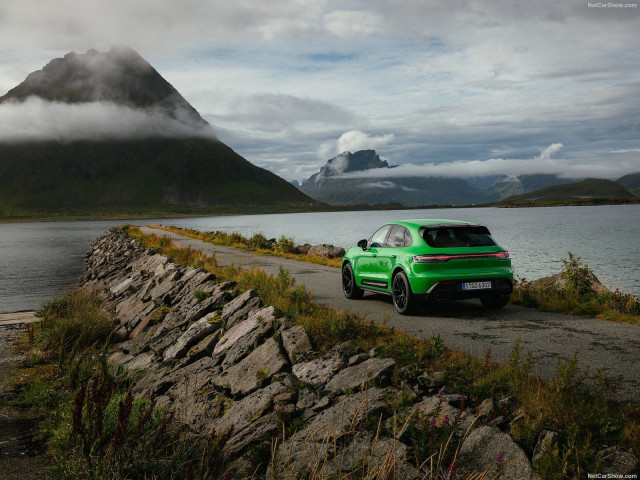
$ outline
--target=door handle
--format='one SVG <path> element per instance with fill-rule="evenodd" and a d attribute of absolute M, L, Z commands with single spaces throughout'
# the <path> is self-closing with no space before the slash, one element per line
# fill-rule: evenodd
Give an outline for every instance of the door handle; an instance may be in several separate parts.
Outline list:
<path fill-rule="evenodd" d="M 394 259 L 398 256 L 396 255 L 391 255 L 391 258 Z"/>
<path fill-rule="evenodd" d="M 372 254 L 373 259 L 374 258 L 377 257 L 377 254 Z"/>

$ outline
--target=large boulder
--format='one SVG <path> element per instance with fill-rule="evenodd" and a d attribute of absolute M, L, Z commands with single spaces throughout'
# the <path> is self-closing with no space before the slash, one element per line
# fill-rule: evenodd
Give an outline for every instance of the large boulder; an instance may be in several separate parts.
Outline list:
<path fill-rule="evenodd" d="M 502 432 L 495 427 L 483 426 L 471 431 L 463 442 L 457 457 L 457 470 L 459 478 L 466 478 L 472 475 L 487 471 L 486 478 L 497 478 L 501 480 L 532 480 L 533 476 L 532 468 L 527 457 L 520 447 L 514 442 L 510 435 Z"/>
<path fill-rule="evenodd" d="M 336 247 L 332 245 L 328 244 L 321 244 L 319 245 L 315 245 L 309 248 L 308 255 L 315 255 L 330 258 L 336 258 L 343 257 L 345 253 L 345 249 L 340 247 Z"/>

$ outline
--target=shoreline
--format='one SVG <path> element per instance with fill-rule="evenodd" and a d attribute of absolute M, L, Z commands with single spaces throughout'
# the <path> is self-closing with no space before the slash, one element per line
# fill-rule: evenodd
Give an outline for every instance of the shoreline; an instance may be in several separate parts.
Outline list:
<path fill-rule="evenodd" d="M 438 205 L 404 206 L 399 204 L 353 205 L 328 205 L 316 208 L 266 209 L 258 211 L 252 207 L 235 210 L 231 207 L 221 211 L 215 210 L 206 213 L 202 212 L 192 213 L 167 213 L 162 211 L 139 214 L 118 213 L 93 215 L 71 214 L 16 217 L 0 217 L 0 224 L 78 221 L 140 220 L 175 218 L 195 218 L 281 214 L 316 213 L 367 211 L 397 211 L 455 209 L 498 208 L 531 208 L 554 207 L 567 207 L 571 206 L 588 207 L 634 205 L 640 204 L 640 198 L 632 198 L 623 200 L 617 199 L 593 199 L 594 201 L 557 202 L 555 201 L 541 202 L 495 203 L 463 205 Z"/>

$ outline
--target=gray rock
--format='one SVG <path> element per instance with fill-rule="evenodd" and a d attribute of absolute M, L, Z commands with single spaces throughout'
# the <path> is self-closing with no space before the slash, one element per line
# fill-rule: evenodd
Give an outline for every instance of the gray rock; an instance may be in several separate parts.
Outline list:
<path fill-rule="evenodd" d="M 294 327 L 281 331 L 282 345 L 288 356 L 291 363 L 293 364 L 301 353 L 312 350 L 312 345 L 304 327 L 300 326 L 294 326 Z"/>
<path fill-rule="evenodd" d="M 300 381 L 311 384 L 317 387 L 326 384 L 332 376 L 344 366 L 344 362 L 340 356 L 331 351 L 329 354 L 321 358 L 293 365 L 292 372 L 298 377 Z"/>
<path fill-rule="evenodd" d="M 540 433 L 533 454 L 532 461 L 534 464 L 541 459 L 545 452 L 552 448 L 554 444 L 557 440 L 557 433 L 555 432 L 545 430 Z"/>
<path fill-rule="evenodd" d="M 273 383 L 262 389 L 257 390 L 239 401 L 233 401 L 227 412 L 222 416 L 215 419 L 212 423 L 217 432 L 222 432 L 232 427 L 234 430 L 234 435 L 238 435 L 245 429 L 251 426 L 251 424 L 269 412 L 274 402 L 274 398 L 285 391 L 285 387 L 280 383 Z"/>
<path fill-rule="evenodd" d="M 369 353 L 360 353 L 350 357 L 348 361 L 348 366 L 350 367 L 360 363 L 370 358 L 368 354 Z"/>
<path fill-rule="evenodd" d="M 309 255 L 315 255 L 330 258 L 336 258 L 344 256 L 345 252 L 344 248 L 339 247 L 335 247 L 329 244 L 321 244 L 310 247 L 307 253 Z"/>
<path fill-rule="evenodd" d="M 361 470 L 372 472 L 378 472 L 379 478 L 394 478 L 408 480 L 422 478 L 418 470 L 406 462 L 408 446 L 392 438 L 378 437 L 366 431 L 356 433 L 348 444 L 337 452 L 323 467 L 323 473 L 328 474 Z"/>
<path fill-rule="evenodd" d="M 201 340 L 195 345 L 192 346 L 187 352 L 184 361 L 187 365 L 206 356 L 209 357 L 212 353 L 215 346 L 219 338 L 219 331 L 218 329 Z"/>
<path fill-rule="evenodd" d="M 630 452 L 620 450 L 618 447 L 610 447 L 598 453 L 598 456 L 601 461 L 601 473 L 606 474 L 627 475 L 637 473 L 640 469 L 640 463 L 637 457 Z"/>
<path fill-rule="evenodd" d="M 391 368 L 395 365 L 395 360 L 388 358 L 384 359 L 378 358 L 371 358 L 363 362 L 345 369 L 336 374 L 326 385 L 326 390 L 337 391 L 342 391 L 347 390 L 356 391 L 370 384 L 375 384 L 379 386 L 386 386 L 383 383 L 385 379 L 389 380 Z"/>
<path fill-rule="evenodd" d="M 491 398 L 489 399 L 485 399 L 476 409 L 476 416 L 481 417 L 489 416 L 490 414 L 495 412 L 495 401 Z"/>
<path fill-rule="evenodd" d="M 501 471 L 500 480 L 531 480 L 533 476 L 532 468 L 525 454 L 509 435 L 489 426 L 482 426 L 471 431 L 462 444 L 457 458 L 458 476 L 462 478 L 488 470 L 486 478 L 495 478 Z"/>
<path fill-rule="evenodd" d="M 456 424 L 456 430 L 458 434 L 464 434 L 474 422 L 476 418 L 468 413 L 450 405 L 438 396 L 425 397 L 422 401 L 414 406 L 425 415 L 433 417 L 439 422 L 448 422 L 451 424 Z"/>
<path fill-rule="evenodd" d="M 310 420 L 308 425 L 297 434 L 299 439 L 315 439 L 320 442 L 326 437 L 331 438 L 341 435 L 347 426 L 358 426 L 368 417 L 376 418 L 386 407 L 385 397 L 398 392 L 392 389 L 371 388 L 352 395 L 346 395 L 339 397 L 335 404 L 323 410 Z"/>
<path fill-rule="evenodd" d="M 228 369 L 221 375 L 216 376 L 211 380 L 216 386 L 229 389 L 233 395 L 241 394 L 245 395 L 257 389 L 262 384 L 268 380 L 275 374 L 281 371 L 288 366 L 288 362 L 281 353 L 279 345 L 273 338 L 269 338 L 259 347 L 253 351 L 239 363 Z"/>
<path fill-rule="evenodd" d="M 147 369 L 152 363 L 154 359 L 154 355 L 151 353 L 142 353 L 123 364 L 123 368 L 124 367 L 129 370 L 134 370 Z"/>
<path fill-rule="evenodd" d="M 216 346 L 213 353 L 214 356 L 222 353 L 231 348 L 239 339 L 257 329 L 266 322 L 275 320 L 275 311 L 274 307 L 267 307 L 254 312 L 246 319 L 236 324 L 225 333 Z"/>
<path fill-rule="evenodd" d="M 221 365 L 224 370 L 228 369 L 239 362 L 262 343 L 265 338 L 273 333 L 273 321 L 270 319 L 265 322 L 258 323 L 258 327 L 235 341 L 224 353 L 213 355 L 216 362 L 221 362 Z"/>
<path fill-rule="evenodd" d="M 119 295 L 123 292 L 126 291 L 129 286 L 133 283 L 133 279 L 132 278 L 128 278 L 115 286 L 110 288 L 110 290 L 111 294 L 115 295 Z"/>
<path fill-rule="evenodd" d="M 238 322 L 244 319 L 252 310 L 256 310 L 261 307 L 262 303 L 256 291 L 252 289 L 249 289 L 227 303 L 224 307 L 222 313 L 222 318 L 225 320 L 227 329 L 231 328 Z"/>
<path fill-rule="evenodd" d="M 164 360 L 177 359 L 184 357 L 191 346 L 196 344 L 206 337 L 213 334 L 221 329 L 218 323 L 211 323 L 212 316 L 208 315 L 193 323 L 177 340 L 177 341 L 166 349 L 163 354 Z"/>

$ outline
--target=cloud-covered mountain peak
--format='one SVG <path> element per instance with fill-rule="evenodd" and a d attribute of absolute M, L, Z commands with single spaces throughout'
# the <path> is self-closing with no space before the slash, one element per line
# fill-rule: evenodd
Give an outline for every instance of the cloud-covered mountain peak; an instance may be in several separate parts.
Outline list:
<path fill-rule="evenodd" d="M 199 126 L 208 124 L 173 86 L 166 81 L 148 62 L 133 49 L 120 45 L 115 45 L 108 51 L 102 52 L 92 49 L 83 54 L 71 52 L 60 58 L 53 59 L 40 70 L 30 73 L 24 81 L 0 98 L 0 103 L 9 101 L 22 102 L 32 97 L 38 97 L 45 101 L 71 104 L 94 103 L 112 103 L 123 107 L 159 111 L 178 121 Z"/>
<path fill-rule="evenodd" d="M 321 170 L 303 183 L 311 181 L 319 181 L 324 178 L 341 175 L 345 173 L 362 171 L 379 168 L 390 168 L 387 161 L 381 159 L 375 150 L 361 150 L 354 153 L 347 151 L 343 152 L 328 160 L 326 164 L 320 169 Z"/>

